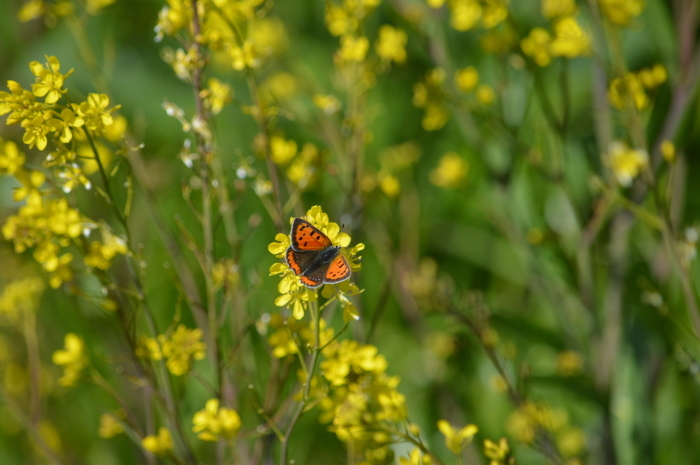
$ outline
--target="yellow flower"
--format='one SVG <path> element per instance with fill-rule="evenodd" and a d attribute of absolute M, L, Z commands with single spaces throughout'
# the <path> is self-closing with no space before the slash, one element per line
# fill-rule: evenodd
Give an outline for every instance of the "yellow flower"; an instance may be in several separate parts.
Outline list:
<path fill-rule="evenodd" d="M 492 104 L 495 99 L 495 94 L 492 88 L 489 85 L 483 84 L 479 85 L 476 91 L 476 98 L 478 102 L 484 105 L 488 105 Z"/>
<path fill-rule="evenodd" d="M 475 424 L 470 424 L 459 430 L 456 430 L 450 423 L 445 420 L 439 420 L 437 424 L 439 430 L 445 437 L 445 443 L 449 450 L 456 454 L 460 454 L 466 445 L 470 443 L 474 435 L 478 432 L 478 428 Z"/>
<path fill-rule="evenodd" d="M 45 9 L 44 0 L 30 0 L 23 4 L 18 13 L 18 20 L 21 22 L 27 22 L 40 17 L 45 13 Z"/>
<path fill-rule="evenodd" d="M 219 114 L 220 112 L 226 104 L 230 103 L 233 97 L 233 91 L 230 85 L 222 82 L 215 78 L 210 78 L 207 82 L 207 88 L 200 91 L 200 96 L 203 100 L 205 106 L 215 115 Z"/>
<path fill-rule="evenodd" d="M 384 372 L 387 366 L 386 358 L 378 353 L 377 347 L 370 345 L 361 345 L 359 342 L 351 340 L 344 340 L 340 342 L 335 341 L 328 346 L 323 352 L 326 359 L 321 365 L 321 370 L 324 377 L 328 381 L 335 386 L 341 386 L 347 384 L 348 380 L 367 373 L 377 375 Z"/>
<path fill-rule="evenodd" d="M 63 367 L 64 371 L 63 375 L 58 381 L 61 386 L 67 387 L 71 387 L 75 385 L 83 370 L 89 363 L 85 353 L 85 345 L 82 338 L 73 333 L 68 333 L 65 337 L 65 345 L 64 349 L 55 351 L 52 357 L 53 363 Z"/>
<path fill-rule="evenodd" d="M 109 98 L 106 94 L 102 94 L 90 93 L 86 101 L 79 104 L 75 107 L 77 114 L 84 119 L 86 128 L 100 135 L 104 133 L 106 127 L 112 125 L 114 121 L 110 113 L 120 107 L 116 106 L 108 110 Z"/>
<path fill-rule="evenodd" d="M 96 15 L 103 8 L 110 5 L 117 0 L 87 0 L 86 9 L 87 12 L 92 15 Z"/>
<path fill-rule="evenodd" d="M 396 29 L 388 25 L 383 25 L 379 30 L 379 37 L 375 44 L 376 54 L 383 60 L 389 62 L 393 61 L 397 63 L 403 63 L 406 59 L 406 53 L 405 46 L 407 42 L 407 37 L 406 33 L 399 29 Z"/>
<path fill-rule="evenodd" d="M 450 3 L 450 25 L 455 29 L 459 31 L 467 31 L 476 26 L 482 15 L 482 8 L 477 0 L 455 0 Z"/>
<path fill-rule="evenodd" d="M 582 356 L 578 352 L 572 351 L 566 351 L 559 353 L 557 360 L 557 372 L 563 376 L 571 376 L 579 374 L 582 370 L 583 360 Z"/>
<path fill-rule="evenodd" d="M 290 161 L 297 154 L 297 145 L 295 141 L 291 140 L 287 140 L 282 137 L 276 136 L 272 136 L 270 139 L 270 149 L 272 161 L 278 164 L 284 164 Z"/>
<path fill-rule="evenodd" d="M 550 52 L 551 39 L 550 34 L 545 29 L 537 27 L 531 30 L 528 36 L 521 41 L 521 48 L 525 54 L 533 58 L 536 64 L 540 66 L 547 66 L 551 61 L 551 50 Z"/>
<path fill-rule="evenodd" d="M 161 427 L 157 435 L 151 435 L 147 436 L 142 439 L 142 446 L 148 451 L 158 456 L 164 456 L 169 454 L 173 448 L 173 444 L 170 432 L 167 428 Z"/>
<path fill-rule="evenodd" d="M 551 19 L 566 16 L 574 16 L 577 12 L 575 0 L 541 0 L 541 10 L 544 17 Z"/>
<path fill-rule="evenodd" d="M 421 123 L 423 128 L 427 131 L 433 131 L 441 129 L 446 123 L 449 117 L 449 113 L 446 107 L 440 104 L 433 104 L 431 103 L 425 106 L 425 112 Z"/>
<path fill-rule="evenodd" d="M 24 165 L 26 159 L 24 154 L 20 151 L 15 143 L 11 141 L 4 142 L 0 137 L 0 175 L 11 175 L 13 174 Z"/>
<path fill-rule="evenodd" d="M 64 75 L 59 72 L 60 68 L 60 61 L 54 56 L 46 56 L 47 62 L 44 68 L 39 62 L 34 61 L 29 64 L 30 69 L 35 76 L 37 83 L 32 85 L 32 93 L 38 97 L 45 97 L 45 103 L 49 104 L 53 104 L 57 102 L 63 93 L 67 92 L 67 89 L 62 89 L 64 81 L 73 71 L 72 69 Z"/>
<path fill-rule="evenodd" d="M 572 457 L 580 454 L 584 450 L 586 443 L 586 435 L 582 429 L 575 427 L 568 427 L 558 433 L 556 437 L 557 446 L 564 457 Z"/>
<path fill-rule="evenodd" d="M 0 295 L 0 314 L 11 323 L 17 323 L 18 319 L 23 313 L 34 311 L 38 307 L 40 297 L 44 290 L 44 283 L 39 277 L 28 277 L 12 281 L 6 285 Z"/>
<path fill-rule="evenodd" d="M 72 270 L 69 266 L 73 258 L 72 254 L 68 253 L 57 258 L 56 263 L 49 268 L 46 263 L 42 263 L 45 270 L 50 272 L 49 281 L 50 286 L 55 289 L 61 286 L 62 283 L 69 281 L 73 278 L 73 274 Z"/>
<path fill-rule="evenodd" d="M 230 56 L 233 69 L 238 70 L 243 70 L 247 68 L 252 69 L 260 66 L 260 60 L 257 52 L 252 42 L 247 40 L 243 43 L 243 47 L 236 46 L 232 46 L 229 51 Z"/>
<path fill-rule="evenodd" d="M 102 230 L 103 242 L 95 241 L 90 244 L 88 253 L 84 259 L 85 266 L 106 270 L 110 268 L 112 264 L 112 259 L 118 254 L 126 255 L 128 251 L 126 243 L 124 239 L 111 233 L 106 230 Z"/>
<path fill-rule="evenodd" d="M 181 376 L 188 372 L 191 368 L 192 360 L 201 360 L 205 358 L 206 345 L 202 340 L 202 331 L 198 328 L 190 330 L 180 323 L 174 332 L 167 338 L 163 335 L 158 336 L 158 340 L 163 357 L 166 359 L 166 366 L 171 373 L 176 376 Z"/>
<path fill-rule="evenodd" d="M 352 13 L 347 10 L 345 5 L 339 6 L 332 2 L 326 2 L 325 22 L 332 35 L 337 36 L 342 36 L 346 34 L 353 33 L 357 28 L 359 24 L 357 18 L 352 15 Z"/>
<path fill-rule="evenodd" d="M 432 465 L 433 461 L 429 455 L 423 455 L 419 448 L 414 448 L 409 455 L 408 459 L 401 457 L 399 459 L 399 465 Z"/>
<path fill-rule="evenodd" d="M 76 187 L 81 185 L 85 187 L 85 189 L 90 190 L 92 186 L 90 180 L 85 175 L 82 169 L 77 165 L 64 165 L 56 172 L 56 176 L 63 183 L 62 188 L 63 192 L 69 193 Z"/>
<path fill-rule="evenodd" d="M 0 91 L 0 115 L 10 113 L 7 119 L 7 125 L 14 125 L 19 124 L 25 120 L 31 120 L 38 116 L 43 116 L 45 112 L 43 105 L 36 101 L 36 97 L 29 91 L 22 88 L 20 84 L 15 81 L 8 80 L 7 85 L 11 93 Z"/>
<path fill-rule="evenodd" d="M 322 110 L 329 115 L 333 114 L 340 110 L 341 106 L 340 102 L 334 95 L 330 95 L 317 94 L 313 96 L 313 102 L 315 106 Z"/>
<path fill-rule="evenodd" d="M 282 52 L 288 47 L 289 41 L 286 33 L 284 24 L 280 19 L 274 18 L 263 18 L 249 23 L 248 35 L 248 39 L 254 46 L 261 56 L 269 56 L 273 54 Z"/>
<path fill-rule="evenodd" d="M 475 89 L 479 81 L 479 75 L 477 70 L 474 66 L 470 66 L 463 69 L 457 70 L 455 73 L 454 79 L 455 83 L 460 90 L 464 92 L 470 92 Z"/>
<path fill-rule="evenodd" d="M 644 6 L 642 0 L 597 0 L 605 17 L 611 22 L 619 26 L 626 26 L 636 17 L 640 15 Z"/>
<path fill-rule="evenodd" d="M 387 174 L 380 177 L 379 185 L 382 190 L 386 196 L 391 198 L 396 197 L 400 193 L 401 187 L 399 180 L 393 174 Z"/>
<path fill-rule="evenodd" d="M 198 437 L 203 440 L 208 441 L 230 440 L 236 437 L 241 425 L 240 417 L 235 410 L 221 407 L 218 399 L 212 398 L 207 401 L 204 409 L 196 413 L 193 418 L 193 432 L 198 433 Z"/>
<path fill-rule="evenodd" d="M 482 0 L 482 17 L 481 22 L 483 27 L 489 29 L 493 28 L 505 20 L 508 15 L 507 0 Z"/>
<path fill-rule="evenodd" d="M 284 72 L 278 72 L 265 79 L 260 86 L 261 99 L 268 105 L 276 105 L 281 101 L 289 99 L 297 94 L 299 86 L 295 77 L 288 73 Z"/>
<path fill-rule="evenodd" d="M 664 140 L 661 144 L 660 148 L 662 155 L 667 162 L 671 163 L 675 161 L 676 155 L 676 150 L 675 146 L 672 141 L 668 140 Z"/>
<path fill-rule="evenodd" d="M 441 157 L 438 167 L 431 171 L 430 176 L 430 181 L 435 185 L 447 189 L 453 189 L 461 186 L 466 178 L 469 169 L 469 165 L 464 159 L 454 152 L 449 152 Z"/>
<path fill-rule="evenodd" d="M 98 431 L 98 435 L 103 438 L 110 438 L 124 432 L 121 422 L 125 416 L 124 411 L 119 411 L 115 413 L 104 413 L 100 418 L 100 425 Z"/>
<path fill-rule="evenodd" d="M 652 90 L 665 82 L 667 78 L 667 74 L 665 68 L 661 65 L 655 65 L 653 68 L 643 69 L 635 73 L 627 72 L 623 76 L 614 78 L 609 85 L 608 97 L 614 108 L 623 109 L 628 102 L 632 104 L 639 110 L 643 109 L 649 106 L 651 100 L 646 90 Z"/>
<path fill-rule="evenodd" d="M 362 36 L 356 37 L 348 34 L 341 36 L 340 43 L 341 47 L 338 54 L 343 61 L 351 61 L 360 62 L 365 59 L 369 46 L 369 41 L 367 37 Z"/>
<path fill-rule="evenodd" d="M 484 444 L 484 455 L 491 460 L 489 465 L 507 465 L 514 464 L 515 460 L 510 455 L 510 449 L 506 438 L 502 437 L 497 444 L 489 439 L 485 439 Z"/>
<path fill-rule="evenodd" d="M 574 17 L 569 16 L 558 20 L 554 27 L 554 37 L 551 43 L 550 49 L 553 56 L 563 56 L 569 58 L 573 58 L 579 56 L 590 54 L 590 46 L 591 40 L 587 33 L 584 31 Z"/>
<path fill-rule="evenodd" d="M 629 187 L 634 179 L 648 166 L 648 155 L 646 151 L 641 149 L 631 149 L 623 143 L 617 141 L 612 143 L 607 154 L 610 167 L 618 183 L 624 187 Z"/>
<path fill-rule="evenodd" d="M 218 289 L 219 288 L 224 287 L 228 289 L 236 285 L 239 279 L 239 265 L 235 263 L 235 261 L 231 259 L 223 259 L 213 265 L 212 270 L 212 278 L 214 286 Z"/>
<path fill-rule="evenodd" d="M 67 199 L 63 198 L 58 200 L 52 201 L 47 203 L 46 213 L 47 217 L 47 221 L 49 228 L 54 234 L 66 236 L 72 238 L 78 237 L 82 233 L 83 225 L 82 217 L 77 209 L 74 209 L 69 206 Z"/>
<path fill-rule="evenodd" d="M 646 108 L 649 104 L 649 98 L 645 91 L 643 86 L 637 74 L 631 73 L 626 73 L 621 77 L 617 77 L 612 80 L 609 87 L 608 98 L 613 106 L 618 109 L 624 109 L 628 100 L 632 102 L 635 108 L 639 110 Z"/>
<path fill-rule="evenodd" d="M 23 136 L 23 142 L 28 145 L 30 149 L 35 147 L 40 151 L 45 149 L 48 143 L 47 134 L 51 131 L 51 127 L 48 122 L 49 113 L 37 114 L 33 119 L 26 119 L 21 122 L 21 126 L 25 129 L 25 133 Z"/>

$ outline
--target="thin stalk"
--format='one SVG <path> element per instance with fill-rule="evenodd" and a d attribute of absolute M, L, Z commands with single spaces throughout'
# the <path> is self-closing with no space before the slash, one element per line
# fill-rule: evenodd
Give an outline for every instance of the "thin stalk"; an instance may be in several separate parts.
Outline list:
<path fill-rule="evenodd" d="M 195 130 L 194 132 L 200 156 L 200 177 L 202 181 L 202 221 L 204 241 L 204 273 L 206 292 L 206 303 L 209 326 L 207 349 L 217 377 L 217 383 L 220 392 L 223 384 L 219 359 L 216 291 L 213 281 L 212 271 L 214 262 L 214 244 L 212 210 L 210 189 L 211 185 L 209 166 L 212 156 L 208 147 L 209 143 L 205 141 L 202 135 Z M 196 118 L 207 123 L 208 119 L 201 96 L 202 84 L 202 66 L 195 66 L 192 82 L 196 107 Z M 201 28 L 199 17 L 197 0 L 192 0 L 192 24 L 194 38 L 199 37 Z M 192 44 L 198 60 L 201 56 L 201 46 L 195 38 Z"/>
<path fill-rule="evenodd" d="M 320 352 L 319 348 L 320 346 L 320 317 L 321 311 L 317 308 L 317 303 L 313 301 L 311 311 L 312 321 L 315 326 L 314 337 L 314 347 L 312 354 L 303 389 L 303 396 L 297 408 L 292 417 L 281 442 L 280 465 L 287 465 L 288 461 L 288 447 L 290 438 L 299 419 L 302 415 L 305 407 L 308 402 L 309 398 L 311 383 Z"/>

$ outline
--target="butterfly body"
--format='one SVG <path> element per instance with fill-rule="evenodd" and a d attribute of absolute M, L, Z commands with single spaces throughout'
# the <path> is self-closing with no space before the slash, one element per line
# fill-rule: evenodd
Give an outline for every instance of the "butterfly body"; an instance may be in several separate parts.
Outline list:
<path fill-rule="evenodd" d="M 285 251 L 285 258 L 289 267 L 306 287 L 315 288 L 325 284 L 331 284 L 340 282 L 349 278 L 351 274 L 350 266 L 345 257 L 340 252 L 340 247 L 332 245 L 332 241 L 322 232 L 307 221 L 300 218 L 295 218 L 292 225 L 291 234 L 291 246 Z"/>

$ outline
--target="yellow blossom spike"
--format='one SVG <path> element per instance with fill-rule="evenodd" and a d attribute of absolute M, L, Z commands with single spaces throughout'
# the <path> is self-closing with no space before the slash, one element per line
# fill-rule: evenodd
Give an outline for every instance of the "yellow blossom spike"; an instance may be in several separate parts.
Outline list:
<path fill-rule="evenodd" d="M 455 454 L 460 454 L 466 445 L 472 440 L 474 435 L 478 432 L 478 427 L 472 424 L 470 424 L 459 430 L 456 430 L 450 423 L 445 420 L 439 420 L 437 424 L 439 430 L 445 437 L 445 445 Z"/>

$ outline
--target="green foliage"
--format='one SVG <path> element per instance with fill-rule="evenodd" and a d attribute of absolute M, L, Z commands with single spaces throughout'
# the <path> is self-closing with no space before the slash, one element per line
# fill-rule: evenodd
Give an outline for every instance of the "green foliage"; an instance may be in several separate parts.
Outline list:
<path fill-rule="evenodd" d="M 700 68 L 694 3 L 629 0 L 510 2 L 503 0 L 364 0 L 275 2 L 259 0 L 29 0 L 0 2 L 0 78 L 9 88 L 0 92 L 0 387 L 0 462 L 4 464 L 238 463 L 461 464 L 694 464 L 699 462 L 700 317 L 696 263 L 698 196 L 693 155 L 698 146 L 697 85 Z M 310 263 L 289 235 L 292 218 L 304 218 L 317 230 L 322 247 L 338 247 L 333 263 Z M 298 275 L 345 264 L 352 272 L 349 279 L 316 287 Z"/>

